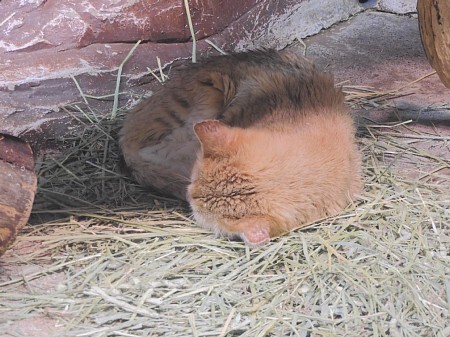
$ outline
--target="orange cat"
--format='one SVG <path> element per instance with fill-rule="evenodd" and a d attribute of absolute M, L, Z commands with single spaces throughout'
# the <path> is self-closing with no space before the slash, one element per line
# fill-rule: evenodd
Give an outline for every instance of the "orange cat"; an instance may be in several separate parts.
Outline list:
<path fill-rule="evenodd" d="M 128 115 L 121 133 L 121 146 L 125 160 L 136 179 L 140 182 L 181 198 L 187 198 L 192 208 L 194 217 L 200 225 L 222 235 L 238 236 L 251 245 L 263 244 L 273 237 L 309 222 L 342 211 L 361 187 L 360 168 L 360 156 L 355 144 L 353 120 L 345 107 L 342 92 L 334 87 L 332 76 L 319 71 L 306 59 L 293 53 L 264 50 L 214 57 L 178 70 L 162 88 Z"/>

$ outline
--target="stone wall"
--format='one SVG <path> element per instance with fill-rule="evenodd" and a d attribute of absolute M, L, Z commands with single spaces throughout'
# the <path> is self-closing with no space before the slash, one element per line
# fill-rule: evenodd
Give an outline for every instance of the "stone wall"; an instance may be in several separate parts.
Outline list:
<path fill-rule="evenodd" d="M 188 59 L 192 52 L 192 43 L 183 0 L 2 0 L 0 4 L 0 132 L 22 137 L 33 142 L 38 138 L 59 137 L 65 134 L 73 121 L 72 114 L 62 108 L 75 103 L 84 104 L 75 80 L 85 95 L 96 96 L 112 95 L 115 89 L 118 68 L 137 40 L 143 40 L 123 68 L 120 91 L 120 106 L 127 107 L 133 105 L 143 93 L 150 91 L 157 82 L 149 73 L 148 68 L 157 69 L 157 56 L 165 68 L 177 60 Z M 312 35 L 364 9 L 356 0 L 318 0 L 189 0 L 191 15 L 196 34 L 198 54 L 217 53 L 206 41 L 208 39 L 226 50 L 246 49 L 264 46 L 282 48 L 296 39 Z M 92 108 L 103 113 L 110 113 L 113 99 L 109 96 L 101 100 L 86 98 Z"/>

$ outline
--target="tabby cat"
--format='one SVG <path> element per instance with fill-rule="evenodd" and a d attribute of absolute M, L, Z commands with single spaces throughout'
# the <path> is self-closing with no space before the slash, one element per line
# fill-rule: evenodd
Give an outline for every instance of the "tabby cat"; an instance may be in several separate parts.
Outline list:
<path fill-rule="evenodd" d="M 128 114 L 120 134 L 120 142 L 123 156 L 135 179 L 142 184 L 188 201 L 192 208 L 194 217 L 200 225 L 222 235 L 240 237 L 248 244 L 259 245 L 276 236 L 315 220 L 341 212 L 361 189 L 360 156 L 355 141 L 355 128 L 352 118 L 345 106 L 342 90 L 335 88 L 332 75 L 318 70 L 308 59 L 288 51 L 259 50 L 212 57 L 174 70 L 165 84 Z"/>

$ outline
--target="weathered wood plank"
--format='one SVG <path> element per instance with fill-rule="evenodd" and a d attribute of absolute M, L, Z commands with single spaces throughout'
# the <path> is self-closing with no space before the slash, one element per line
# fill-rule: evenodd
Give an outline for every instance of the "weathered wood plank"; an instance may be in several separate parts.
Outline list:
<path fill-rule="evenodd" d="M 37 181 L 34 169 L 34 162 L 31 149 L 28 144 L 21 141 L 17 138 L 0 134 L 0 255 L 4 253 L 16 238 L 17 234 L 27 222 L 31 211 L 37 186 Z"/>
<path fill-rule="evenodd" d="M 418 0 L 417 8 L 419 17 L 419 24 L 422 41 L 428 60 L 439 76 L 439 77 L 446 87 L 450 88 L 450 1 L 446 0 Z"/>

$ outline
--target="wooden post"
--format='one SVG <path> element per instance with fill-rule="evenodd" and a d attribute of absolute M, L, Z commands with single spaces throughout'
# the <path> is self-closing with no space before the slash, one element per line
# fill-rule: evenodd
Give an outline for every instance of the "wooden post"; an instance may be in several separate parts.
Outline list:
<path fill-rule="evenodd" d="M 422 41 L 428 60 L 439 76 L 439 77 L 446 87 L 450 88 L 450 0 L 418 0 L 417 8 L 419 17 L 419 25 Z"/>
<path fill-rule="evenodd" d="M 34 162 L 32 152 L 29 145 L 14 137 L 0 134 L 0 255 L 2 255 L 14 241 L 18 232 L 27 223 L 32 207 L 37 186 L 37 180 L 34 171 Z"/>

